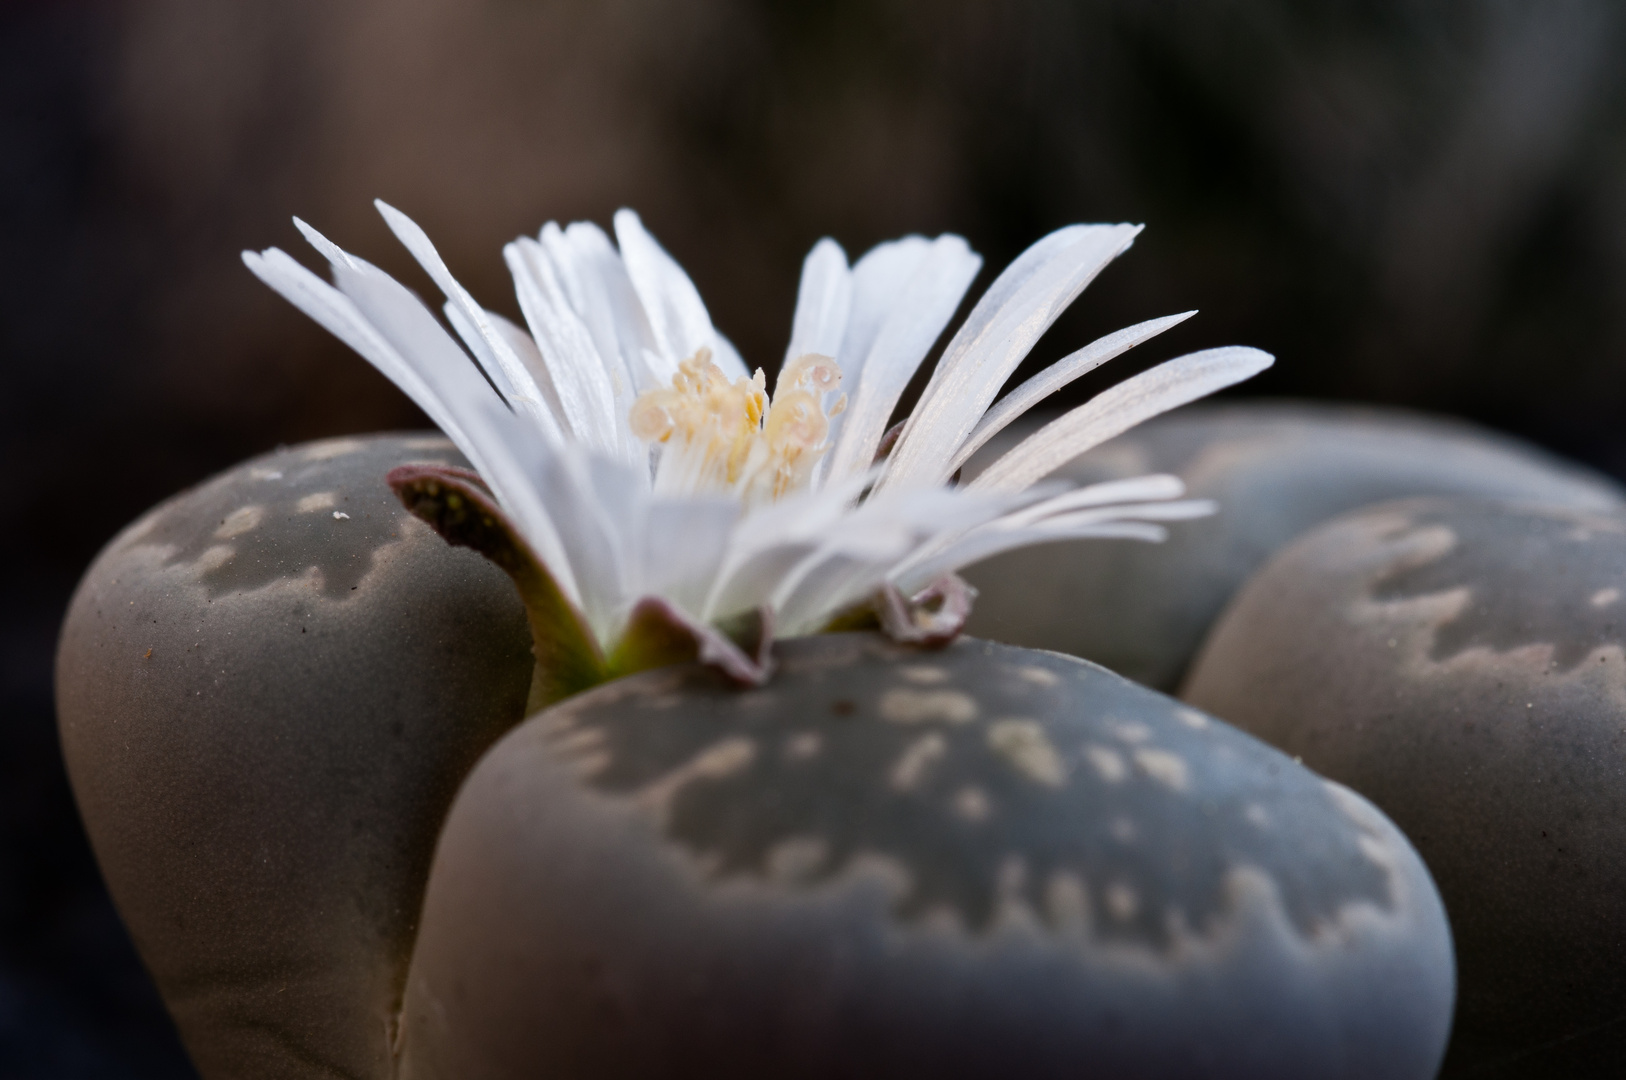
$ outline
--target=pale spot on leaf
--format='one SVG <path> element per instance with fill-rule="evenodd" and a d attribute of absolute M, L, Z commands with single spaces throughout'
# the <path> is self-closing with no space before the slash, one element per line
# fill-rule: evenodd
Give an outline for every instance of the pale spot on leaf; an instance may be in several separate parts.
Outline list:
<path fill-rule="evenodd" d="M 792 884 L 804 881 L 815 874 L 822 868 L 828 853 L 828 843 L 822 838 L 814 836 L 799 836 L 780 841 L 771 848 L 766 859 L 766 872 L 770 880 L 782 884 Z"/>
<path fill-rule="evenodd" d="M 899 671 L 900 676 L 910 682 L 923 685 L 932 685 L 947 682 L 950 677 L 949 672 L 943 668 L 929 665 L 911 665 L 902 667 Z"/>
<path fill-rule="evenodd" d="M 974 699 L 964 692 L 953 690 L 922 691 L 907 689 L 892 689 L 884 693 L 880 702 L 880 714 L 886 720 L 897 723 L 914 723 L 938 721 L 954 724 L 968 723 L 977 717 L 978 708 Z"/>
<path fill-rule="evenodd" d="M 1077 874 L 1065 871 L 1059 871 L 1052 874 L 1045 891 L 1045 909 L 1052 929 L 1058 933 L 1069 936 L 1082 937 L 1089 933 L 1092 920 L 1089 896 L 1085 883 Z"/>
<path fill-rule="evenodd" d="M 987 735 L 988 745 L 1028 779 L 1047 786 L 1060 787 L 1066 778 L 1062 760 L 1040 725 L 1035 720 L 1010 718 L 999 720 L 990 725 Z"/>
<path fill-rule="evenodd" d="M 306 450 L 303 457 L 308 461 L 320 461 L 329 460 L 363 450 L 366 444 L 357 439 L 334 439 L 318 443 Z"/>
<path fill-rule="evenodd" d="M 257 505 L 250 505 L 238 509 L 225 518 L 214 534 L 218 539 L 230 539 L 257 528 L 263 519 L 264 508 Z"/>
<path fill-rule="evenodd" d="M 1122 755 L 1115 750 L 1105 747 L 1090 745 L 1085 748 L 1086 756 L 1104 781 L 1114 783 L 1122 781 L 1128 775 L 1128 767 Z"/>
<path fill-rule="evenodd" d="M 909 791 L 918 786 L 931 766 L 946 754 L 947 744 L 940 734 L 932 733 L 917 740 L 907 747 L 891 771 L 889 781 L 891 786 L 897 791 Z"/>
<path fill-rule="evenodd" d="M 1621 595 L 1619 588 L 1609 587 L 1600 590 L 1593 594 L 1590 600 L 1591 605 L 1598 608 L 1606 607 L 1618 601 Z"/>
<path fill-rule="evenodd" d="M 986 793 L 976 786 L 966 786 L 954 795 L 953 804 L 954 812 L 965 821 L 980 822 L 988 817 L 992 809 L 991 803 Z"/>
<path fill-rule="evenodd" d="M 786 758 L 793 761 L 804 761 L 810 759 L 818 754 L 821 748 L 822 740 L 819 734 L 812 732 L 802 732 L 791 736 L 786 740 L 784 752 Z"/>
<path fill-rule="evenodd" d="M 702 751 L 689 761 L 638 792 L 636 801 L 663 817 L 672 799 L 687 785 L 699 781 L 724 779 L 749 767 L 755 757 L 755 741 L 743 736 L 733 736 L 724 739 Z"/>
<path fill-rule="evenodd" d="M 1207 727 L 1209 722 L 1207 717 L 1202 713 L 1190 708 L 1180 708 L 1175 711 L 1176 718 L 1186 726 L 1195 730 L 1201 730 Z"/>
<path fill-rule="evenodd" d="M 1147 725 L 1137 722 L 1130 722 L 1119 725 L 1116 729 L 1116 733 L 1123 741 L 1134 744 L 1144 742 L 1151 737 L 1152 731 Z"/>
<path fill-rule="evenodd" d="M 235 549 L 228 545 L 213 545 L 200 554 L 194 565 L 195 569 L 200 573 L 208 573 L 218 569 L 232 559 L 235 553 Z"/>
<path fill-rule="evenodd" d="M 331 509 L 336 505 L 337 497 L 335 492 L 329 491 L 309 494 L 300 499 L 296 504 L 296 511 L 303 513 L 308 513 Z"/>
<path fill-rule="evenodd" d="M 1019 678 L 1039 686 L 1050 687 L 1057 685 L 1061 680 L 1054 672 L 1042 667 L 1026 666 L 1018 669 Z"/>
<path fill-rule="evenodd" d="M 1134 759 L 1137 765 L 1155 780 L 1176 791 L 1185 791 L 1188 781 L 1188 766 L 1182 758 L 1168 751 L 1141 747 L 1134 752 Z"/>
<path fill-rule="evenodd" d="M 1105 902 L 1107 909 L 1112 916 L 1119 920 L 1128 920 L 1134 917 L 1138 909 L 1138 896 L 1133 888 L 1121 882 L 1115 882 L 1106 889 Z"/>

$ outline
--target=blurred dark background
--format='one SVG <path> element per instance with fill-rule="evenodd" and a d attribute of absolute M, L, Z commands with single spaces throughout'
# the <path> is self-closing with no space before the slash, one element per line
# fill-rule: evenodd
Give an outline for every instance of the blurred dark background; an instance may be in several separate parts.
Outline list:
<path fill-rule="evenodd" d="M 188 1075 L 190 1070 L 101 886 L 73 810 L 56 747 L 50 669 L 57 624 L 79 572 L 119 527 L 160 498 L 276 443 L 424 423 L 402 396 L 244 271 L 237 252 L 276 244 L 301 253 L 292 213 L 429 292 L 369 206 L 380 195 L 419 219 L 465 283 L 491 306 L 514 313 L 499 246 L 550 218 L 600 220 L 631 204 L 695 278 L 717 321 L 751 360 L 771 365 L 784 346 L 802 253 L 821 234 L 838 237 L 851 255 L 902 232 L 960 231 L 988 258 L 982 281 L 1046 229 L 1077 220 L 1143 220 L 1150 228 L 1042 343 L 1039 360 L 1135 320 L 1195 307 L 1204 312 L 1102 380 L 1191 348 L 1246 342 L 1277 353 L 1279 365 L 1248 392 L 1379 402 L 1469 416 L 1626 476 L 1626 10 L 1609 0 L 1207 0 L 769 2 L 762 0 L 160 0 L 115 3 L 0 0 L 0 445 L 11 494 L 3 539 L 9 583 L 0 632 L 0 1079 Z"/>

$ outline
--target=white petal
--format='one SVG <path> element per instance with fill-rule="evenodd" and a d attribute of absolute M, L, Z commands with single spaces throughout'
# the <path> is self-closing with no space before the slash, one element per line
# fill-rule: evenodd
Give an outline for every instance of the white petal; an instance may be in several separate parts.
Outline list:
<path fill-rule="evenodd" d="M 732 351 L 726 354 L 719 348 L 709 316 L 696 288 L 677 262 L 659 245 L 643 226 L 637 213 L 623 208 L 614 217 L 615 230 L 622 258 L 649 322 L 660 352 L 673 364 L 692 356 L 701 348 L 712 348 L 716 361 L 730 379 L 747 376 L 748 372 Z"/>
<path fill-rule="evenodd" d="M 795 636 L 817 632 L 837 614 L 856 605 L 874 593 L 886 580 L 886 571 L 897 555 L 890 554 L 867 558 L 848 554 L 838 554 L 823 559 L 796 582 L 795 588 L 776 605 L 776 624 L 784 636 Z"/>
<path fill-rule="evenodd" d="M 582 286 L 584 307 L 578 312 L 589 327 L 602 357 L 618 354 L 633 380 L 633 396 L 653 388 L 669 384 L 677 368 L 655 372 L 645 363 L 644 354 L 656 351 L 656 343 L 643 308 L 622 259 L 604 232 L 591 222 L 575 222 L 565 228 L 564 236 L 575 255 L 577 272 Z"/>
<path fill-rule="evenodd" d="M 1025 381 L 986 412 L 938 477 L 939 481 L 946 480 L 989 440 L 1043 399 L 1061 389 L 1073 381 L 1132 348 L 1194 315 L 1195 311 L 1188 312 L 1143 322 L 1107 335 L 1078 350 Z"/>
<path fill-rule="evenodd" d="M 1038 266 L 1019 258 L 1024 278 L 1017 287 L 1001 281 L 990 291 L 999 301 L 981 300 L 946 349 L 931 382 L 906 425 L 881 480 L 881 488 L 939 482 L 948 475 L 947 464 L 1036 341 L 1096 275 L 1132 243 L 1141 228 L 1127 225 L 1075 227 L 1065 231 L 1071 242 L 1056 244 L 1054 252 Z"/>
<path fill-rule="evenodd" d="M 608 459 L 594 456 L 578 445 L 569 444 L 538 462 L 530 475 L 538 500 L 550 510 L 563 548 L 570 560 L 580 585 L 582 612 L 601 643 L 609 644 L 617 637 L 630 602 L 634 582 L 637 536 L 624 534 L 629 509 L 636 512 L 644 493 L 642 481 L 630 468 Z"/>
<path fill-rule="evenodd" d="M 571 433 L 587 447 L 612 456 L 625 456 L 611 382 L 586 327 L 571 309 L 546 252 L 539 243 L 524 236 L 504 247 L 504 257 L 514 278 L 520 305 L 550 374 Z"/>
<path fill-rule="evenodd" d="M 1059 253 L 1082 238 L 1093 226 L 1077 224 L 1055 230 L 1027 248 L 1001 272 L 979 299 L 944 352 L 945 358 L 982 332 L 991 320 L 1029 279 Z M 940 362 L 932 373 L 921 399 L 934 392 L 944 374 L 944 365 Z"/>
<path fill-rule="evenodd" d="M 786 573 L 773 592 L 773 603 L 783 616 L 788 633 L 810 631 L 827 616 L 861 600 L 884 581 L 892 569 L 960 533 L 981 526 L 1007 510 L 1012 503 L 941 488 L 921 488 L 872 499 L 843 517 L 838 529 L 831 531 L 820 545 Z"/>
<path fill-rule="evenodd" d="M 530 334 L 499 313 L 487 310 L 487 317 L 491 324 L 505 339 L 536 382 L 561 433 L 565 430 L 565 418 L 558 394 L 540 351 Z"/>
<path fill-rule="evenodd" d="M 353 268 L 372 265 L 345 251 L 296 215 L 292 220 L 305 239 L 333 264 L 342 264 Z"/>
<path fill-rule="evenodd" d="M 583 603 L 571 560 L 565 556 L 548 503 L 537 496 L 526 475 L 528 463 L 550 452 L 541 432 L 502 405 L 473 364 L 414 294 L 379 270 L 356 261 L 352 264 L 336 263 L 332 267 L 339 288 L 402 362 L 417 375 L 464 436 L 458 444 L 559 582 L 568 597 Z"/>
<path fill-rule="evenodd" d="M 502 335 L 492 326 L 484 310 L 455 279 L 422 229 L 404 214 L 380 200 L 375 200 L 375 205 L 396 237 L 403 243 L 483 342 L 484 348 L 476 351 L 476 357 L 486 367 L 493 380 L 516 409 L 534 417 L 546 427 L 547 423 L 538 416 L 547 408 L 541 391 Z M 493 366 L 501 371 L 500 377 L 490 371 Z"/>
<path fill-rule="evenodd" d="M 923 237 L 912 235 L 876 246 L 859 259 L 850 271 L 851 295 L 846 328 L 834 356 L 843 373 L 842 390 L 851 400 L 862 380 L 863 367 L 876 338 L 903 291 L 931 249 L 931 243 Z M 827 438 L 832 447 L 839 444 L 850 413 L 844 411 L 831 419 Z M 831 456 L 825 455 L 815 467 L 813 486 L 822 486 L 829 471 Z"/>
<path fill-rule="evenodd" d="M 502 336 L 535 381 L 545 407 L 531 418 L 551 442 L 557 445 L 564 440 L 564 430 L 556 393 L 531 337 L 499 315 L 488 311 L 486 315 L 491 328 Z M 448 299 L 442 311 L 466 346 L 479 362 L 488 379 L 500 389 L 507 381 L 484 336 L 469 320 L 459 305 Z M 534 360 L 526 354 L 534 354 Z"/>
<path fill-rule="evenodd" d="M 837 359 L 845 336 L 853 297 L 853 276 L 842 248 L 833 239 L 825 238 L 817 242 L 804 260 L 790 341 L 784 359 L 786 364 L 803 355 L 816 354 Z"/>
<path fill-rule="evenodd" d="M 1020 491 L 1089 449 L 1158 414 L 1197 399 L 1257 374 L 1273 364 L 1273 356 L 1256 349 L 1234 346 L 1202 351 L 1166 362 L 1109 389 L 1041 429 L 1002 456 L 967 486 L 973 490 Z"/>
<path fill-rule="evenodd" d="M 1119 538 L 1158 542 L 1166 538 L 1167 530 L 1156 525 L 1132 521 L 1116 521 L 1095 525 L 1079 526 L 1073 529 L 1048 529 L 1038 525 L 1017 529 L 981 529 L 961 537 L 928 560 L 912 564 L 894 574 L 893 581 L 902 592 L 908 595 L 920 590 L 945 573 L 953 572 L 1004 552 L 1048 542 L 1068 540 Z"/>
<path fill-rule="evenodd" d="M 862 364 L 857 386 L 850 390 L 847 414 L 831 453 L 827 474 L 831 482 L 839 482 L 870 468 L 891 416 L 904 389 L 943 330 L 980 267 L 980 259 L 959 236 L 944 235 L 933 242 L 893 305 Z"/>
<path fill-rule="evenodd" d="M 1162 521 L 1189 520 L 1211 516 L 1218 507 L 1213 500 L 1195 499 L 1099 507 L 1047 517 L 1035 523 L 1038 528 L 1064 530 L 1114 521 Z M 1004 528 L 1004 521 L 994 523 Z"/>
<path fill-rule="evenodd" d="M 1070 490 L 1017 511 L 1000 519 L 1000 523 L 1008 527 L 1025 526 L 1056 515 L 1097 506 L 1180 498 L 1186 487 L 1179 477 L 1166 474 L 1152 474 L 1143 476 L 1104 482 Z"/>
<path fill-rule="evenodd" d="M 420 375 L 397 355 L 394 349 L 363 316 L 352 301 L 281 250 L 273 248 L 262 253 L 242 252 L 243 263 L 260 279 L 367 360 L 401 390 L 467 455 L 470 441 L 466 433 Z"/>
<path fill-rule="evenodd" d="M 740 506 L 734 499 L 693 497 L 680 500 L 656 500 L 650 503 L 645 524 L 638 536 L 642 546 L 643 577 L 638 595 L 661 595 L 699 619 L 725 556 L 729 534 L 739 520 Z"/>
<path fill-rule="evenodd" d="M 555 223 L 549 222 L 540 232 L 541 245 L 554 269 L 569 308 L 587 332 L 610 392 L 611 414 L 622 459 L 631 462 L 648 456 L 644 445 L 631 431 L 629 417 L 636 395 L 635 385 L 623 355 L 612 312 L 591 253 L 584 259 L 577 247 Z"/>
<path fill-rule="evenodd" d="M 932 246 L 931 242 L 920 236 L 912 235 L 871 248 L 852 268 L 852 293 L 848 323 L 836 357 L 843 370 L 845 387 L 850 396 L 858 384 L 862 367 L 882 327 Z"/>
<path fill-rule="evenodd" d="M 701 613 L 704 619 L 716 619 L 765 604 L 779 582 L 841 523 L 851 504 L 873 480 L 873 470 L 845 482 L 819 490 L 805 490 L 754 512 L 740 521 L 730 536 L 728 553 L 718 571 L 717 579 Z"/>

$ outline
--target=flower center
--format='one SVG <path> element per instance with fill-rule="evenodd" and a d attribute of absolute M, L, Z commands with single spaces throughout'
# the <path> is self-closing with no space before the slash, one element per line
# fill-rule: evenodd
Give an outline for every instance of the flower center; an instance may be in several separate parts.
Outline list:
<path fill-rule="evenodd" d="M 767 394 L 763 370 L 730 383 L 705 348 L 681 363 L 671 386 L 645 392 L 633 403 L 629 418 L 633 433 L 642 440 L 662 447 L 653 487 L 667 494 L 732 493 L 747 502 L 772 501 L 807 485 L 817 460 L 827 451 L 830 420 L 845 408 L 845 395 L 826 408 L 825 397 L 840 386 L 841 370 L 832 358 L 810 353 L 792 360 L 780 374 L 772 401 Z"/>

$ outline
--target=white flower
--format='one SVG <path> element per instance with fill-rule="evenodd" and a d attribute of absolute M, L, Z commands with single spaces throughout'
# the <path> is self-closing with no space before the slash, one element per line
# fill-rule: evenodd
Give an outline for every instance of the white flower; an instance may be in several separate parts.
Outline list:
<path fill-rule="evenodd" d="M 242 256 L 253 272 L 368 359 L 416 402 L 472 462 L 501 512 L 455 475 L 436 474 L 444 483 L 511 525 L 542 570 L 531 575 L 566 613 L 538 631 L 539 639 L 574 621 L 595 671 L 635 665 L 651 613 L 692 633 L 699 653 L 748 678 L 762 674 L 717 631 L 757 612 L 780 635 L 808 634 L 877 597 L 883 623 L 905 637 L 914 623 L 931 635 L 931 605 L 946 603 L 949 634 L 964 620 L 953 588 L 931 588 L 961 566 L 1019 546 L 1073 537 L 1163 538 L 1157 522 L 1209 513 L 1209 504 L 1182 500 L 1179 480 L 1159 475 L 1066 491 L 1036 482 L 1073 457 L 1143 420 L 1253 375 L 1272 363 L 1267 353 L 1238 347 L 1208 350 L 1167 362 L 1108 390 L 1021 441 L 964 487 L 951 482 L 969 456 L 1034 404 L 1090 370 L 1194 313 L 1140 323 L 1087 345 L 994 401 L 1034 343 L 1099 271 L 1132 244 L 1138 225 L 1074 225 L 1055 231 L 1029 248 L 994 281 L 947 345 L 925 391 L 884 458 L 889 420 L 906 386 L 955 312 L 981 263 L 961 237 L 906 238 L 877 246 L 851 266 L 835 241 L 821 240 L 805 259 L 789 345 L 773 397 L 714 326 L 692 282 L 628 209 L 615 215 L 616 245 L 592 223 L 550 224 L 504 248 L 529 333 L 481 306 L 453 278 L 424 233 L 399 211 L 379 202 L 386 221 L 443 292 L 455 339 L 411 291 L 296 220 L 299 229 L 332 264 L 334 288 L 276 248 Z"/>

